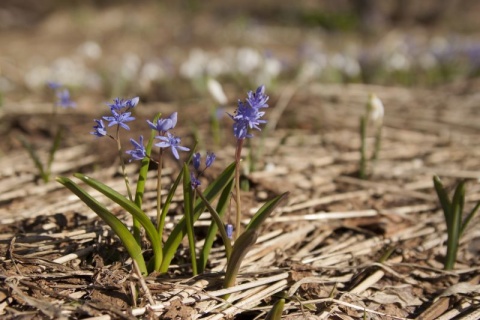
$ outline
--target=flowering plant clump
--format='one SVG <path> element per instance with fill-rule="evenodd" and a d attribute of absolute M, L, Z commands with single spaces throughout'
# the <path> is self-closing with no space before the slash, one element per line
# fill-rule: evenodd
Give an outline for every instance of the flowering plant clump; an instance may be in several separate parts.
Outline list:
<path fill-rule="evenodd" d="M 54 82 L 48 82 L 47 86 L 54 91 L 57 99 L 53 105 L 52 117 L 56 127 L 56 131 L 51 148 L 50 148 L 47 162 L 44 164 L 41 160 L 32 144 L 22 137 L 19 138 L 22 145 L 27 151 L 32 160 L 33 160 L 42 180 L 47 183 L 50 179 L 51 173 L 51 167 L 55 158 L 55 154 L 59 147 L 62 138 L 63 130 L 62 126 L 58 123 L 56 123 L 56 119 L 57 107 L 61 107 L 65 109 L 70 108 L 76 108 L 76 103 L 71 100 L 69 89 L 63 87 L 61 84 Z"/>
<path fill-rule="evenodd" d="M 240 223 L 240 194 L 238 184 L 242 144 L 244 139 L 254 137 L 249 131 L 253 129 L 260 130 L 260 125 L 266 123 L 261 119 L 265 112 L 259 110 L 268 107 L 266 103 L 269 97 L 265 95 L 265 87 L 261 86 L 254 92 L 249 92 L 245 102 L 239 101 L 236 113 L 230 116 L 233 120 L 233 133 L 237 140 L 237 147 L 234 162 L 226 167 L 215 179 L 203 187 L 203 176 L 206 170 L 214 164 L 216 157 L 214 153 L 208 152 L 202 165 L 201 153 L 195 151 L 195 145 L 190 148 L 183 145 L 180 138 L 172 132 L 178 121 L 177 111 L 164 118 L 159 114 L 151 121 L 146 121 L 150 131 L 148 140 L 142 135 L 137 139 L 129 139 L 133 148 L 124 152 L 119 139 L 120 128 L 130 130 L 128 123 L 135 120 L 131 113 L 139 102 L 139 98 L 125 99 L 116 98 L 112 104 L 108 104 L 111 114 L 100 119 L 94 119 L 95 125 L 90 133 L 97 137 L 108 137 L 117 142 L 123 174 L 127 188 L 127 197 L 91 177 L 78 173 L 74 176 L 105 195 L 131 214 L 134 220 L 133 232 L 102 204 L 83 188 L 69 178 L 61 177 L 56 179 L 75 194 L 109 225 L 120 239 L 141 273 L 146 275 L 152 272 L 166 273 L 184 237 L 188 237 L 191 270 L 194 275 L 205 271 L 210 251 L 218 233 L 223 242 L 227 259 L 227 268 L 224 284 L 227 287 L 234 284 L 242 259 L 255 242 L 258 235 L 258 229 L 286 194 L 281 195 L 264 204 L 245 227 L 245 231 L 241 232 Z M 156 222 L 151 220 L 142 207 L 148 168 L 151 160 L 157 164 L 157 211 Z M 171 154 L 164 151 L 170 149 L 172 157 L 180 162 L 183 157 L 181 152 L 186 152 L 182 169 L 168 189 L 167 196 L 162 197 L 162 178 L 163 158 Z M 183 187 L 183 217 L 167 235 L 165 229 L 165 222 L 171 202 L 180 183 Z M 209 229 L 200 249 L 196 245 L 199 235 L 195 233 L 194 224 L 206 209 L 210 212 L 212 219 Z M 131 192 L 124 159 L 125 154 L 129 156 L 129 161 L 140 161 L 140 168 L 135 192 Z M 225 214 L 229 209 L 233 192 L 236 198 L 237 225 L 234 230 L 232 225 L 224 222 Z M 150 242 L 151 250 L 142 249 L 140 236 L 142 228 Z M 237 237 L 233 246 L 231 241 L 233 231 Z M 158 153 L 154 156 L 152 152 L 153 147 L 158 147 Z M 109 133 L 111 127 L 115 129 L 113 134 Z M 147 256 L 152 258 L 146 262 Z"/>

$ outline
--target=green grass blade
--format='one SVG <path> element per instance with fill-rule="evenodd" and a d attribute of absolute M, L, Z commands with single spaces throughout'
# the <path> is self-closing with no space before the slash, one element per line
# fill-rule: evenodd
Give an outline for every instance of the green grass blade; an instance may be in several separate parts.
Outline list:
<path fill-rule="evenodd" d="M 63 185 L 75 194 L 101 218 L 108 225 L 109 225 L 122 242 L 130 256 L 134 260 L 138 263 L 140 270 L 143 274 L 147 275 L 147 269 L 141 248 L 136 241 L 126 226 L 114 215 L 110 212 L 101 204 L 70 179 L 63 177 L 58 177 L 57 181 Z"/>
<path fill-rule="evenodd" d="M 285 299 L 281 298 L 283 299 L 280 299 L 274 304 L 272 308 L 268 313 L 265 318 L 265 320 L 280 320 L 282 315 L 285 303 Z"/>
<path fill-rule="evenodd" d="M 246 230 L 252 229 L 256 229 L 261 226 L 262 223 L 268 218 L 271 213 L 279 204 L 289 193 L 290 192 L 287 192 L 280 195 L 265 203 L 257 212 L 252 218 L 246 228 Z"/>
<path fill-rule="evenodd" d="M 27 151 L 34 164 L 38 171 L 41 177 L 44 182 L 48 182 L 49 178 L 48 174 L 44 171 L 44 168 L 42 163 L 36 151 L 33 147 L 24 137 L 20 136 L 19 139 L 22 145 Z"/>
<path fill-rule="evenodd" d="M 464 221 L 463 221 L 461 230 L 460 231 L 460 237 L 463 234 L 470 221 L 471 221 L 477 212 L 480 207 L 480 201 L 479 201 L 467 216 Z"/>
<path fill-rule="evenodd" d="M 185 219 L 181 219 L 172 231 L 164 246 L 164 252 L 162 265 L 160 269 L 161 273 L 167 272 L 169 266 L 179 245 L 186 234 L 186 224 Z M 235 163 L 232 163 L 208 186 L 204 192 L 205 197 L 209 202 L 213 201 L 233 178 L 235 169 Z M 193 219 L 194 223 L 205 209 L 205 205 L 201 199 L 198 199 L 195 204 Z"/>
<path fill-rule="evenodd" d="M 158 271 L 162 262 L 162 243 L 160 238 L 156 231 L 155 227 L 148 216 L 134 203 L 116 191 L 102 183 L 94 179 L 79 173 L 73 175 L 100 192 L 129 212 L 133 217 L 137 219 L 144 228 L 151 243 L 154 255 L 154 270 Z"/>
<path fill-rule="evenodd" d="M 134 201 L 136 205 L 140 208 L 142 208 L 144 191 L 150 162 L 150 158 L 153 146 L 154 139 L 157 133 L 157 131 L 152 128 L 150 135 L 146 148 L 146 158 L 142 159 L 135 193 L 135 197 Z M 134 236 L 139 244 L 141 240 L 141 236 L 140 227 L 141 225 L 137 219 L 133 217 L 133 224 Z M 154 118 L 153 123 L 157 122 L 161 115 L 159 112 Z"/>
<path fill-rule="evenodd" d="M 228 288 L 234 285 L 238 274 L 239 269 L 244 258 L 250 249 L 256 242 L 258 235 L 257 231 L 254 228 L 247 230 L 243 233 L 240 236 L 235 242 L 230 259 L 228 262 L 224 282 L 224 288 Z M 229 293 L 223 297 L 225 300 L 229 298 Z"/>
<path fill-rule="evenodd" d="M 195 246 L 195 241 L 193 215 L 194 198 L 193 193 L 191 182 L 190 171 L 189 173 L 188 165 L 184 162 L 183 171 L 183 181 L 184 203 L 184 214 L 190 253 L 192 265 L 192 272 L 195 277 L 198 273 Z"/>
<path fill-rule="evenodd" d="M 454 266 L 458 249 L 459 240 L 460 232 L 462 225 L 462 211 L 465 195 L 464 182 L 461 182 L 457 187 L 454 194 L 452 203 L 451 212 L 452 213 L 450 230 L 448 230 L 447 250 L 447 254 L 444 266 L 445 270 L 452 270 Z"/>
<path fill-rule="evenodd" d="M 445 220 L 447 224 L 447 230 L 450 228 L 452 215 L 451 210 L 452 206 L 447 193 L 443 185 L 443 184 L 438 176 L 434 176 L 433 179 L 434 187 L 441 205 L 444 215 Z"/>
<path fill-rule="evenodd" d="M 206 267 L 209 255 L 215 239 L 217 231 L 220 230 L 221 235 L 224 243 L 226 254 L 227 262 L 231 254 L 231 242 L 226 233 L 224 226 L 222 222 L 222 218 L 228 208 L 232 190 L 233 190 L 234 182 L 232 179 L 222 192 L 217 203 L 216 210 L 215 210 L 218 215 L 218 222 L 216 218 L 210 225 L 205 240 L 204 245 L 200 254 L 199 261 L 199 271 L 200 273 L 204 272 Z M 199 191 L 197 191 L 200 197 L 204 198 L 203 194 Z M 213 211 L 208 208 L 209 204 L 205 203 L 206 198 L 204 202 L 211 213 Z"/>
<path fill-rule="evenodd" d="M 59 127 L 55 135 L 52 146 L 49 152 L 49 155 L 47 163 L 46 172 L 47 175 L 50 179 L 51 173 L 51 167 L 53 163 L 55 155 L 60 146 L 60 143 L 63 136 L 63 131 L 62 127 Z"/>

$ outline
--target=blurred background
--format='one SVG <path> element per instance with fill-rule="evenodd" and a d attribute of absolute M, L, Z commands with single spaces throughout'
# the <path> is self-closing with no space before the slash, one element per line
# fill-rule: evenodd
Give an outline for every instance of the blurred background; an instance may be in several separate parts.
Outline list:
<path fill-rule="evenodd" d="M 287 83 L 366 83 L 412 87 L 435 87 L 451 83 L 474 81 L 480 74 L 480 18 L 480 2 L 472 0 L 390 0 L 307 0 L 285 1 L 260 0 L 224 1 L 187 1 L 115 1 L 3 0 L 0 5 L 0 106 L 12 101 L 45 101 L 47 81 L 56 81 L 69 87 L 78 103 L 94 110 L 100 102 L 114 97 L 140 95 L 143 102 L 166 102 L 196 99 L 207 94 L 206 80 L 211 77 L 222 83 L 231 101 L 237 94 L 264 84 L 273 89 Z"/>

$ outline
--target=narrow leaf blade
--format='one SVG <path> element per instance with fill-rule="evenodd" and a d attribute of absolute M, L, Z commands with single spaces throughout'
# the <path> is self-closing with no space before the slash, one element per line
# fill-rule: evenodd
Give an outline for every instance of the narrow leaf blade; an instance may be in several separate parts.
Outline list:
<path fill-rule="evenodd" d="M 66 177 L 58 177 L 57 181 L 66 187 L 96 213 L 106 224 L 110 226 L 115 233 L 120 239 L 127 250 L 131 258 L 133 259 L 138 263 L 140 270 L 143 274 L 147 274 L 147 270 L 144 258 L 143 259 L 142 250 L 126 226 L 115 216 L 74 182 Z"/>

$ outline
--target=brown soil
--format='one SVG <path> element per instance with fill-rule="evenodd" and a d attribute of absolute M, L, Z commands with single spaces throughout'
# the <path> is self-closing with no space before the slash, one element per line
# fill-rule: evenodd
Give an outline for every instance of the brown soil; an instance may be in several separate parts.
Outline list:
<path fill-rule="evenodd" d="M 247 30 L 235 33 L 239 20 L 222 28 L 209 15 L 199 14 L 183 25 L 178 6 L 167 15 L 163 7 L 140 6 L 135 10 L 125 4 L 118 7 L 105 5 L 100 8 L 86 7 L 80 12 L 65 8 L 45 16 L 41 8 L 35 18 L 35 31 L 26 26 L 0 33 L 6 59 L 0 62 L 4 74 L 17 76 L 17 88 L 5 96 L 0 118 L 0 256 L 0 314 L 3 319 L 86 319 L 100 316 L 104 319 L 246 319 L 263 318 L 277 300 L 286 297 L 283 319 L 478 319 L 480 270 L 480 217 L 474 219 L 462 238 L 455 270 L 443 271 L 443 263 L 446 252 L 446 225 L 433 188 L 432 175 L 439 175 L 450 190 L 461 180 L 467 180 L 466 209 L 471 209 L 480 199 L 479 84 L 475 81 L 460 81 L 432 89 L 415 89 L 355 84 L 348 85 L 311 83 L 300 85 L 291 80 L 267 91 L 271 98 L 267 118 L 276 128 L 267 129 L 263 140 L 258 133 L 250 147 L 257 152 L 257 169 L 247 175 L 252 189 L 242 194 L 245 212 L 250 214 L 269 198 L 287 191 L 291 194 L 266 223 L 256 244 L 243 261 L 238 280 L 228 303 L 223 300 L 222 282 L 226 260 L 221 245 L 214 248 L 206 273 L 193 278 L 188 262 L 188 243 L 182 244 L 167 275 L 152 274 L 142 281 L 133 270 L 132 263 L 117 237 L 86 205 L 55 181 L 44 183 L 18 139 L 20 135 L 32 142 L 45 160 L 55 131 L 46 101 L 46 94 L 21 84 L 27 65 L 39 57 L 48 61 L 61 54 L 70 55 L 84 41 L 91 38 L 104 44 L 106 53 L 98 65 L 119 62 L 124 47 L 136 48 L 143 57 L 178 50 L 173 43 L 185 50 L 197 45 L 216 47 L 254 42 Z M 109 87 L 95 92 L 76 88 L 78 109 L 61 111 L 55 119 L 68 129 L 52 168 L 52 175 L 71 177 L 74 172 L 83 172 L 100 180 L 125 194 L 114 144 L 106 139 L 94 139 L 89 133 L 94 119 L 104 113 L 103 102 L 116 91 Z M 211 179 L 233 160 L 234 152 L 228 118 L 223 122 L 224 140 L 220 146 L 214 146 L 207 122 L 211 100 L 198 95 L 189 85 L 173 83 L 144 93 L 134 116 L 141 120 L 123 140 L 146 134 L 147 128 L 142 123 L 158 112 L 180 112 L 177 132 L 186 146 L 193 144 L 193 131 L 201 138 L 200 148 L 215 151 L 218 159 L 206 177 Z M 386 107 L 381 154 L 366 180 L 358 179 L 359 147 L 358 124 L 370 92 L 377 93 Z M 283 35 L 284 30 L 271 27 L 255 45 L 270 45 L 289 57 L 294 54 L 293 38 Z M 144 209 L 153 219 L 155 215 L 155 169 L 149 173 Z M 132 221 L 127 212 L 99 195 L 99 200 L 130 226 Z M 242 97 L 247 89 L 238 84 L 226 86 L 228 97 Z M 178 196 L 169 215 L 172 222 L 182 217 L 182 204 Z M 166 176 L 173 179 L 180 167 L 178 162 L 168 158 Z M 199 235 L 204 234 L 210 220 L 202 218 L 195 225 Z M 126 166 L 134 183 L 138 164 L 133 163 Z M 131 13 L 130 28 L 123 31 L 121 21 Z M 255 3 L 250 3 L 252 13 L 264 11 Z M 127 96 L 136 95 L 136 86 L 126 88 Z M 230 11 L 219 5 L 214 17 Z M 74 13 L 80 28 L 70 23 Z"/>

